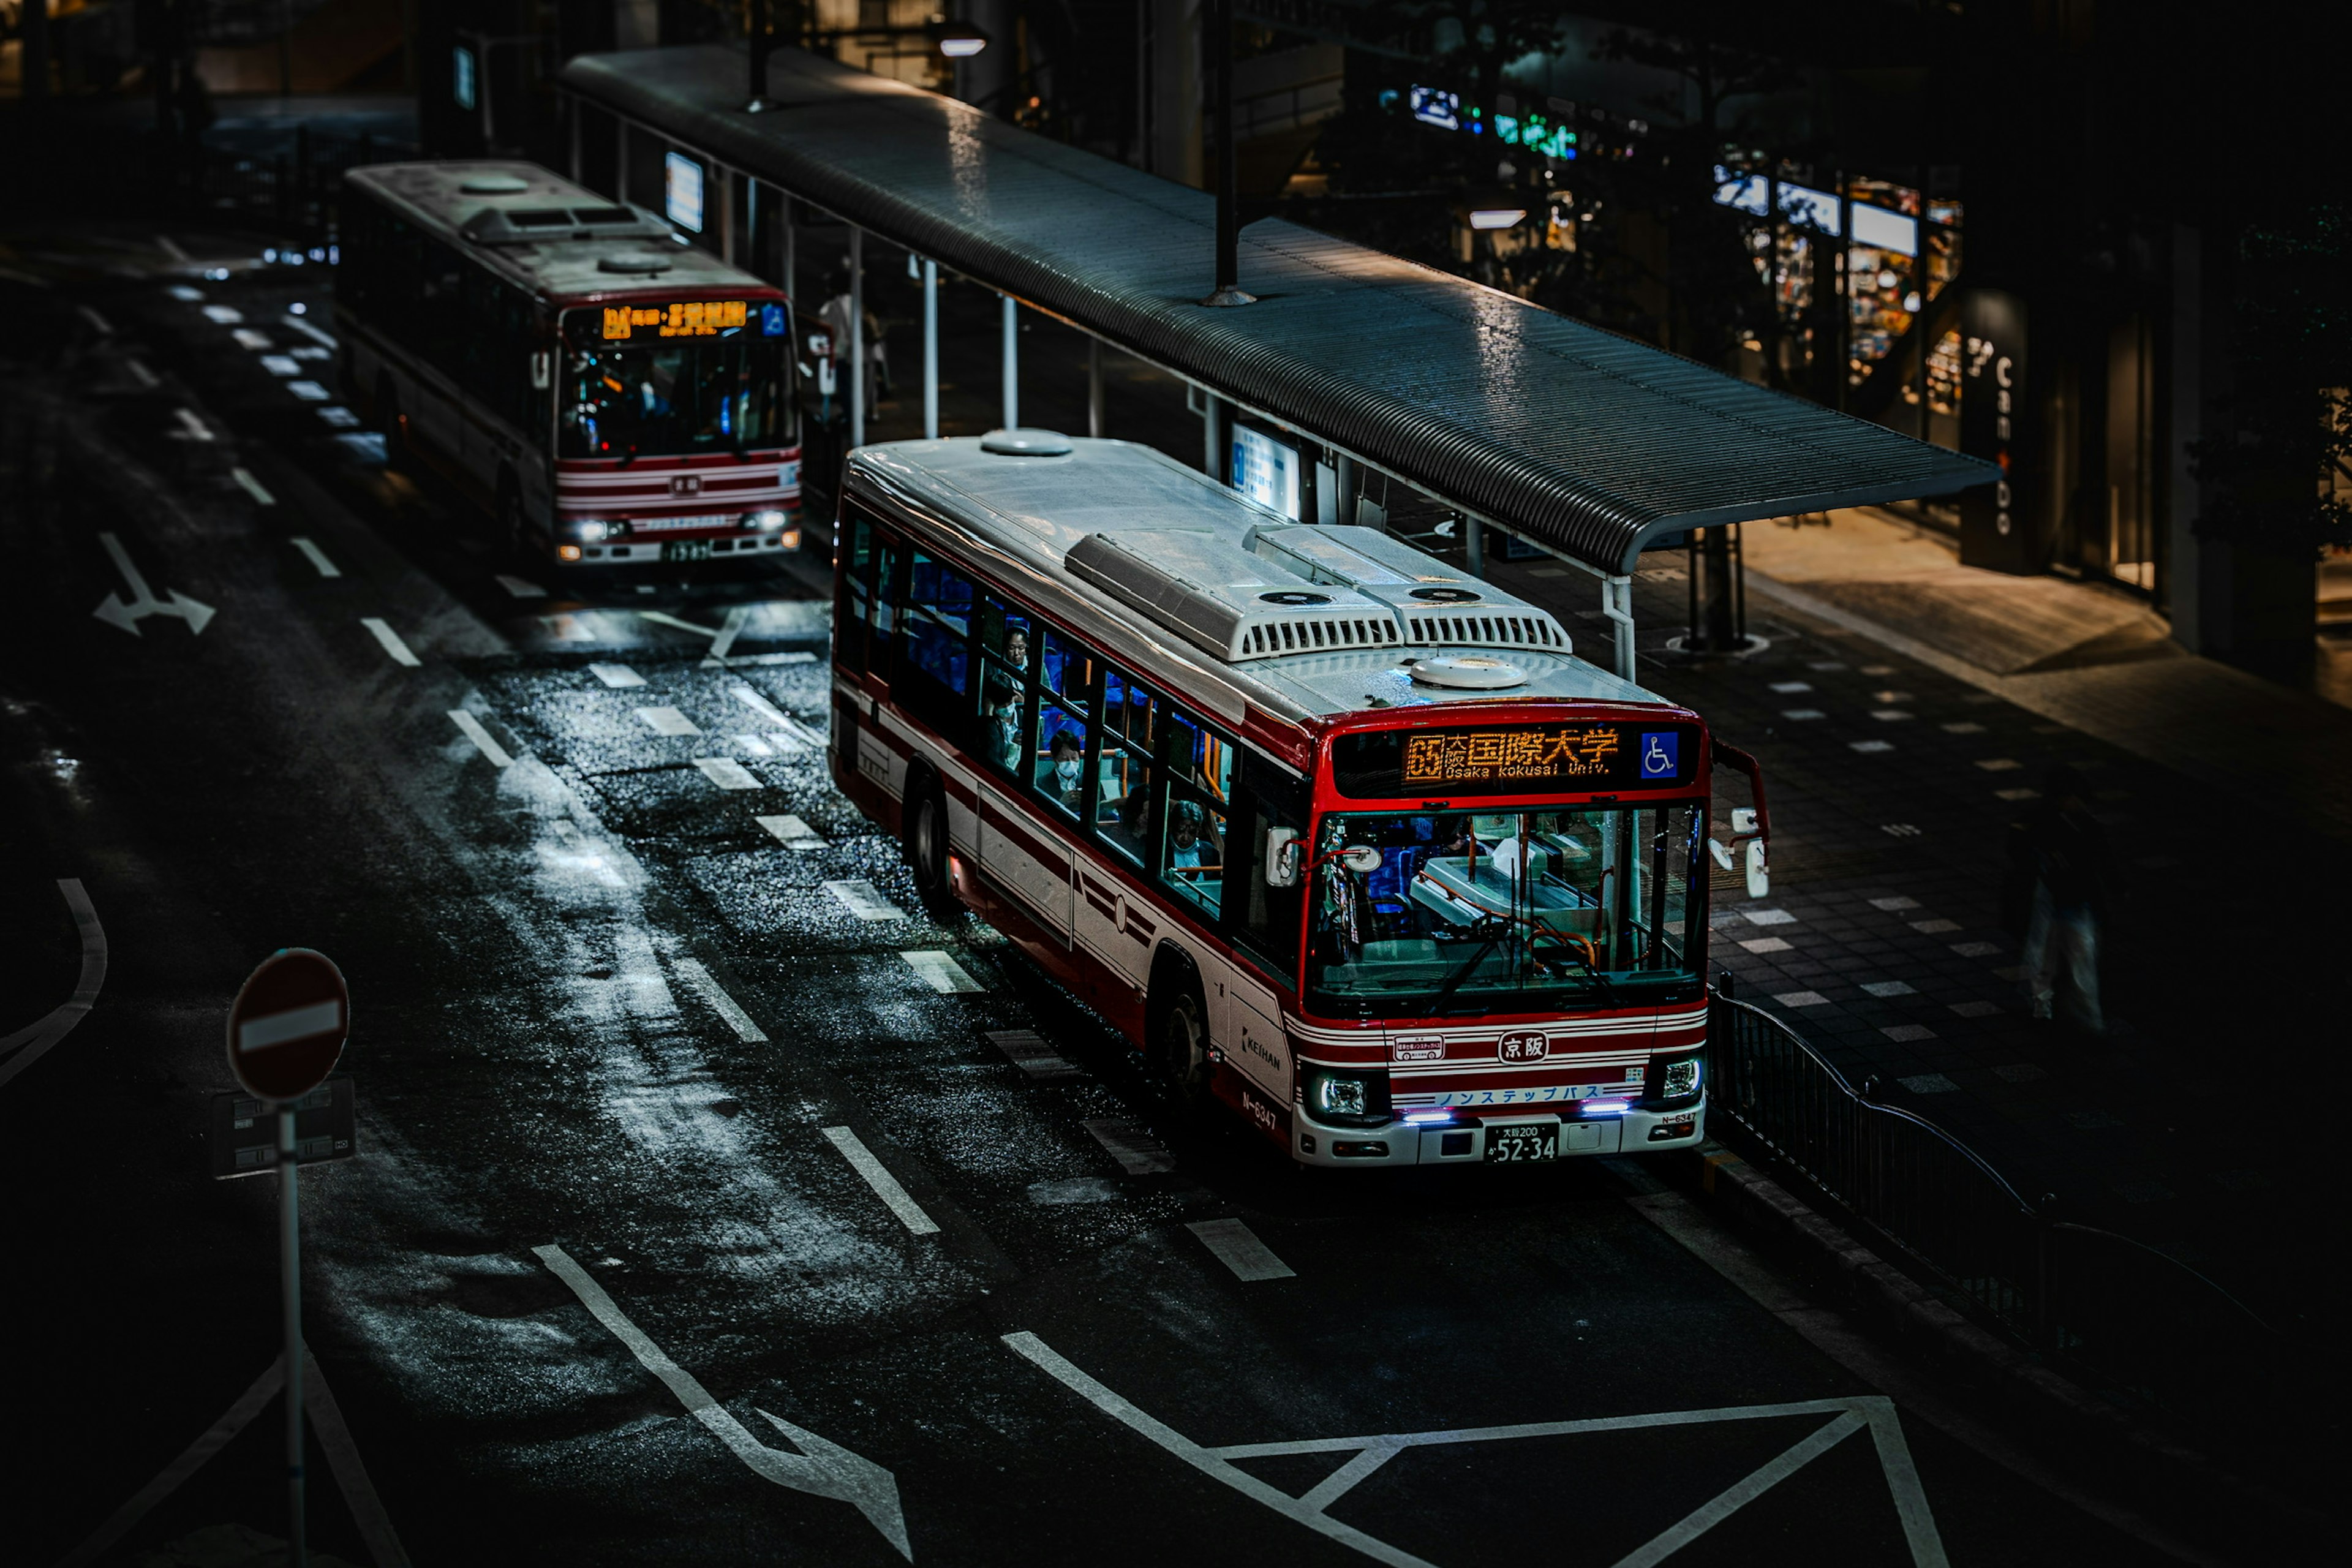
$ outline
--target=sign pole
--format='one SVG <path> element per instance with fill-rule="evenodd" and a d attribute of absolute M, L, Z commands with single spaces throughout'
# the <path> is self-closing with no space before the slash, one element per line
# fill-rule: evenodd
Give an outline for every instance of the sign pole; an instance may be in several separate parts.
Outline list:
<path fill-rule="evenodd" d="M 296 1104 L 288 1100 L 278 1107 L 281 1288 L 285 1368 L 284 1387 L 289 1520 L 289 1568 L 307 1568 L 307 1551 L 304 1486 L 303 1363 L 300 1299 L 299 1194 Z"/>

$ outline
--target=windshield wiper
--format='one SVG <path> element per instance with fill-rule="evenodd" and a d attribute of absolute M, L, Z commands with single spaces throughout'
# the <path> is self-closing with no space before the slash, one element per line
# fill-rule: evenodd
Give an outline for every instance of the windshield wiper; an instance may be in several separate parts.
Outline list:
<path fill-rule="evenodd" d="M 1508 934 L 1507 926 L 1505 931 L 1488 939 L 1479 946 L 1463 964 L 1453 973 L 1430 1000 L 1418 1016 L 1432 1016 L 1464 982 L 1490 952 Z"/>

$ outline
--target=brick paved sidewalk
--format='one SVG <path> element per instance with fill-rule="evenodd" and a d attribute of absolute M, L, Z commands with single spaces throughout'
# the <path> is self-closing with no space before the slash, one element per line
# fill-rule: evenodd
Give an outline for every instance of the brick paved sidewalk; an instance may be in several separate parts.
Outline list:
<path fill-rule="evenodd" d="M 2226 1280 L 2284 1328 L 2302 1310 L 2293 1287 L 2334 1203 L 2320 1184 L 2318 1111 L 2340 1087 L 2347 967 L 2331 951 L 2344 933 L 2327 896 L 2352 858 L 2273 798 L 2229 795 L 1858 635 L 1751 594 L 1749 627 L 1772 638 L 1768 650 L 1740 658 L 1693 658 L 1664 648 L 1686 614 L 1680 567 L 1661 565 L 1636 579 L 1643 682 L 1705 714 L 1726 740 L 1756 750 L 1766 768 L 1775 822 L 1773 896 L 1750 902 L 1737 878 L 1717 875 L 1713 962 L 1735 974 L 1738 994 L 1784 1016 L 1853 1080 L 1877 1078 L 1887 1095 L 1970 1142 L 2030 1197 L 2056 1193 L 2066 1215 L 2155 1243 Z M 2073 1040 L 2025 1016 L 2017 939 L 1998 920 L 2006 824 L 2027 807 L 2050 764 L 2062 760 L 2090 778 L 2127 884 L 2108 933 L 2105 991 L 2114 1034 L 2100 1044 Z M 1586 651 L 1601 656 L 1607 634 L 1591 577 L 1552 565 L 1496 563 L 1495 579 L 1562 613 Z"/>

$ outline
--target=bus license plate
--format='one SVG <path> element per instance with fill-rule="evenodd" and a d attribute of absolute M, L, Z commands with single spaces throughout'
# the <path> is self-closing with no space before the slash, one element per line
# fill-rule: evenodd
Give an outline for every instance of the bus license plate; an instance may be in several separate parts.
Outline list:
<path fill-rule="evenodd" d="M 1485 1159 L 1491 1162 L 1522 1163 L 1556 1160 L 1558 1156 L 1558 1123 L 1523 1123 L 1488 1126 Z"/>
<path fill-rule="evenodd" d="M 711 543 L 708 541 L 669 541 L 663 543 L 662 558 L 665 562 L 702 561 L 710 559 L 712 554 Z"/>

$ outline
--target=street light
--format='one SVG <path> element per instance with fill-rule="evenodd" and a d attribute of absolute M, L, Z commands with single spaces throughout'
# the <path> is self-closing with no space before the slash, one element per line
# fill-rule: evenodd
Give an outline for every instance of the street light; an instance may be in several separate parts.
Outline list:
<path fill-rule="evenodd" d="M 940 54 L 948 60 L 962 60 L 982 54 L 991 41 L 985 31 L 969 22 L 953 21 L 933 25 L 929 29 L 934 45 Z"/>

